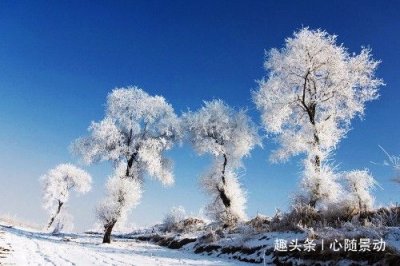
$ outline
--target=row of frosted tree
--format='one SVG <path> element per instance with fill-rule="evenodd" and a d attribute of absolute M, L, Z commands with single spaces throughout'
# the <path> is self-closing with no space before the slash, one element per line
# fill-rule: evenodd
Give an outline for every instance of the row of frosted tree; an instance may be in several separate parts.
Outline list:
<path fill-rule="evenodd" d="M 270 159 L 275 162 L 284 161 L 296 155 L 303 155 L 303 165 L 302 192 L 297 197 L 313 208 L 320 209 L 329 208 L 334 204 L 345 204 L 360 213 L 372 207 L 373 201 L 370 191 L 375 182 L 367 170 L 357 170 L 340 173 L 329 163 L 339 142 L 349 132 L 351 119 L 363 116 L 366 102 L 378 99 L 378 89 L 384 82 L 374 76 L 379 62 L 372 58 L 370 49 L 364 47 L 359 54 L 350 54 L 344 46 L 337 43 L 337 37 L 324 31 L 303 28 L 287 39 L 282 49 L 272 49 L 267 53 L 265 63 L 266 77 L 259 81 L 259 88 L 252 92 L 253 101 L 260 112 L 263 131 L 253 122 L 244 109 L 234 109 L 221 100 L 206 101 L 199 110 L 187 112 L 178 117 L 171 105 L 161 96 L 150 95 L 138 87 L 116 88 L 108 95 L 104 119 L 91 123 L 88 135 L 73 142 L 73 150 L 87 165 L 107 161 L 112 163 L 114 171 L 107 181 L 105 198 L 97 206 L 97 215 L 104 227 L 104 242 L 109 244 L 112 231 L 115 225 L 125 220 L 129 211 L 140 202 L 145 176 L 151 176 L 168 186 L 174 183 L 172 161 L 163 154 L 179 142 L 189 142 L 198 155 L 209 154 L 214 158 L 207 172 L 202 174 L 201 185 L 211 198 L 207 210 L 211 218 L 225 227 L 232 226 L 245 219 L 246 196 L 238 180 L 238 171 L 242 166 L 242 158 L 249 155 L 254 146 L 262 145 L 263 133 L 273 137 L 279 144 L 279 148 L 273 151 Z M 61 210 L 72 188 L 84 193 L 90 189 L 90 176 L 85 172 L 71 165 L 60 165 L 42 177 L 45 187 L 45 205 L 51 213 L 50 227 Z M 347 181 L 342 184 L 338 179 Z"/>

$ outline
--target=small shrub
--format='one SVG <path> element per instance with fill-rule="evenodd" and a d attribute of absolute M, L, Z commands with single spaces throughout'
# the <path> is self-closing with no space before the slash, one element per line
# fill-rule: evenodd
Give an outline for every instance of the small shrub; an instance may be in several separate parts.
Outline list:
<path fill-rule="evenodd" d="M 366 219 L 376 226 L 400 226 L 400 207 L 396 206 L 391 206 L 393 207 L 383 207 L 373 211 L 368 212 L 362 215 L 363 218 Z"/>
<path fill-rule="evenodd" d="M 178 223 L 178 230 L 180 230 L 182 232 L 193 232 L 201 230 L 205 227 L 205 222 L 202 220 L 198 218 L 192 217 L 190 217 L 183 220 Z"/>
<path fill-rule="evenodd" d="M 219 230 L 209 230 L 209 231 L 204 234 L 204 235 L 199 238 L 199 243 L 204 244 L 212 243 L 217 241 L 221 238 L 221 234 Z"/>
<path fill-rule="evenodd" d="M 264 232 L 269 231 L 272 218 L 263 215 L 257 214 L 255 217 L 246 223 L 249 226 L 257 232 Z"/>
<path fill-rule="evenodd" d="M 183 207 L 175 207 L 171 209 L 170 213 L 168 213 L 164 219 L 163 230 L 167 232 L 174 232 L 185 233 L 198 231 L 204 229 L 206 224 L 203 220 L 195 217 L 187 217 L 186 213 Z"/>
<path fill-rule="evenodd" d="M 183 221 L 186 217 L 186 213 L 185 209 L 181 206 L 177 207 L 173 207 L 170 211 L 165 217 L 163 222 L 165 231 L 175 231 L 177 226 L 179 222 Z"/>

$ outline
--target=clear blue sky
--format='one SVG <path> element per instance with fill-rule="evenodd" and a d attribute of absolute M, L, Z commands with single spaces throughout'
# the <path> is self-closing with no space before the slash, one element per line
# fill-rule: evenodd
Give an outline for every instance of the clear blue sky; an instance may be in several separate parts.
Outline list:
<path fill-rule="evenodd" d="M 258 122 L 259 116 L 251 100 L 250 90 L 256 88 L 256 81 L 266 74 L 263 68 L 264 50 L 282 46 L 284 39 L 303 26 L 324 29 L 339 36 L 338 40 L 353 52 L 359 52 L 362 45 L 372 47 L 375 58 L 382 60 L 378 73 L 388 86 L 382 87 L 380 100 L 368 104 L 364 121 L 354 120 L 353 129 L 341 143 L 334 158 L 342 170 L 368 167 L 385 190 L 376 190 L 377 204 L 399 201 L 400 187 L 389 181 L 393 173 L 386 167 L 374 165 L 370 161 L 384 161 L 384 154 L 379 150 L 378 144 L 395 154 L 400 154 L 400 74 L 400 1 L 259 1 L 62 1 L 52 2 L 30 1 L 0 1 L 0 214 L 8 213 L 41 224 L 47 221 L 46 213 L 41 209 L 39 176 L 58 163 L 78 161 L 69 152 L 68 147 L 71 141 L 85 134 L 90 121 L 102 119 L 106 94 L 116 86 L 138 85 L 152 94 L 162 94 L 172 104 L 177 112 L 198 108 L 204 100 L 219 98 L 236 107 L 248 107 L 252 117 Z M 198 176 L 206 168 L 210 158 L 198 158 L 187 145 L 173 149 L 169 154 L 175 161 L 176 186 L 167 189 L 148 178 L 142 203 L 132 213 L 131 222 L 141 225 L 158 222 L 172 206 L 181 205 L 191 212 L 196 212 L 208 200 L 198 188 Z M 241 181 L 248 192 L 248 214 L 252 216 L 259 212 L 272 215 L 276 208 L 287 209 L 290 193 L 297 189 L 299 178 L 299 157 L 285 164 L 271 165 L 267 159 L 274 144 L 267 138 L 262 149 L 256 149 L 245 162 L 247 170 Z M 94 177 L 94 189 L 89 195 L 71 198 L 70 207 L 78 230 L 88 229 L 94 223 L 94 207 L 103 194 L 106 177 L 111 173 L 107 163 L 87 168 Z"/>

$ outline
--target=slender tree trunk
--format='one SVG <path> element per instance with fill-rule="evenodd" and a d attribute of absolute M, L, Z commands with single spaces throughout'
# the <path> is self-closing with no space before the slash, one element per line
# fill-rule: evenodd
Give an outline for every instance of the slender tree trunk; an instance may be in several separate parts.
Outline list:
<path fill-rule="evenodd" d="M 225 171 L 227 163 L 227 157 L 225 154 L 223 155 L 224 159 L 222 171 L 222 177 L 221 175 L 223 186 L 224 187 L 218 189 L 220 196 L 221 199 L 223 203 L 226 208 L 229 208 L 231 204 L 231 201 L 227 195 L 226 196 L 224 185 L 225 187 L 226 182 L 225 175 Z"/>
<path fill-rule="evenodd" d="M 226 173 L 227 157 L 225 153 L 223 156 L 224 160 L 221 174 L 222 184 L 222 188 L 217 185 L 217 189 L 219 193 L 219 196 L 225 208 L 225 210 L 228 216 L 227 220 L 223 221 L 223 227 L 226 228 L 230 226 L 235 223 L 236 223 L 236 217 L 234 217 L 230 214 L 229 209 L 231 206 L 231 200 L 226 193 L 225 188 L 226 184 L 225 171 Z"/>
<path fill-rule="evenodd" d="M 227 163 L 227 158 L 226 154 L 223 154 L 224 161 L 223 162 L 222 175 L 222 179 L 224 185 L 225 183 L 225 171 Z"/>
<path fill-rule="evenodd" d="M 56 213 L 54 214 L 50 220 L 49 225 L 48 223 L 47 229 L 49 229 L 55 220 L 55 219 L 60 212 L 61 211 L 61 207 L 62 207 L 64 203 L 60 201 L 58 201 L 58 205 Z"/>
<path fill-rule="evenodd" d="M 315 189 L 313 192 L 312 198 L 310 202 L 310 206 L 314 208 L 316 207 L 316 203 L 320 200 L 320 184 L 321 160 L 320 156 L 316 153 L 312 162 L 314 166 L 317 177 Z M 314 144 L 313 144 L 317 150 L 319 150 L 320 142 L 320 141 L 317 130 L 315 128 L 315 122 L 314 118 L 315 114 L 315 108 L 314 106 L 312 113 L 313 114 L 312 119 L 310 119 L 311 122 L 314 126 Z"/>
<path fill-rule="evenodd" d="M 311 100 L 315 96 L 317 90 L 314 82 L 314 92 L 312 92 L 308 85 L 309 81 L 310 70 L 309 69 L 304 77 L 304 81 L 302 93 L 301 98 L 299 97 L 300 102 L 304 110 L 308 114 L 309 121 L 312 125 L 314 129 L 314 133 L 313 135 L 314 139 L 313 146 L 318 150 L 320 145 L 320 141 L 317 129 L 316 128 L 316 121 L 315 121 L 317 109 L 317 104 L 312 100 L 307 103 L 306 100 L 306 93 L 309 92 L 309 97 Z M 321 159 L 317 153 L 314 158 L 312 163 L 313 163 L 315 168 L 315 172 L 318 176 L 318 179 L 314 191 L 312 191 L 313 194 L 310 201 L 310 206 L 315 208 L 316 204 L 320 199 L 320 181 Z"/>
<path fill-rule="evenodd" d="M 103 243 L 110 243 L 111 241 L 111 235 L 114 225 L 115 227 L 116 221 L 113 221 L 111 222 L 105 226 L 105 233 L 103 237 Z"/>
<path fill-rule="evenodd" d="M 313 163 L 314 165 L 316 174 L 318 175 L 315 187 L 315 189 L 313 192 L 312 198 L 310 201 L 310 206 L 314 208 L 316 207 L 316 204 L 320 198 L 320 161 L 320 157 L 317 155 L 316 155 Z"/>

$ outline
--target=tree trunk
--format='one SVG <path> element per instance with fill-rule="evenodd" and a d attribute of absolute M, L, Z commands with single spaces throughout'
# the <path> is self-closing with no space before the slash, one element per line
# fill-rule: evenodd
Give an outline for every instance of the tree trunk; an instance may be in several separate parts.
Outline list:
<path fill-rule="evenodd" d="M 48 225 L 47 229 L 49 229 L 55 220 L 55 219 L 60 212 L 61 211 L 61 207 L 62 207 L 64 203 L 60 201 L 58 201 L 58 207 L 56 212 L 50 220 L 49 224 Z"/>
<path fill-rule="evenodd" d="M 229 208 L 231 204 L 231 201 L 226 194 L 225 191 L 224 187 L 226 183 L 225 175 L 225 171 L 227 163 L 227 158 L 226 154 L 223 154 L 224 159 L 222 171 L 222 177 L 221 175 L 223 186 L 222 188 L 217 188 L 221 199 L 223 203 L 226 208 Z"/>
<path fill-rule="evenodd" d="M 319 201 L 320 197 L 320 181 L 318 180 L 316 184 L 316 186 L 309 204 L 310 204 L 311 207 L 315 208 L 318 201 Z M 318 175 L 318 179 L 320 179 L 319 175 L 320 175 L 321 162 L 320 159 L 319 155 L 316 155 L 314 158 L 314 162 L 313 162 L 315 169 L 315 171 Z"/>
<path fill-rule="evenodd" d="M 114 226 L 116 222 L 117 221 L 113 221 L 111 222 L 105 226 L 105 233 L 103 239 L 103 243 L 110 243 L 111 241 L 111 234 Z"/>
<path fill-rule="evenodd" d="M 218 187 L 218 191 L 221 199 L 223 203 L 226 208 L 229 208 L 231 204 L 231 201 L 226 194 L 224 188 L 220 189 Z"/>
<path fill-rule="evenodd" d="M 229 209 L 231 206 L 231 200 L 226 193 L 225 189 L 226 183 L 225 173 L 226 169 L 227 162 L 227 158 L 226 154 L 223 154 L 223 158 L 224 158 L 222 170 L 221 175 L 222 183 L 222 187 L 219 187 L 217 184 L 217 188 L 219 195 L 219 196 L 223 204 L 228 215 L 229 217 Z M 232 221 L 226 220 L 224 221 L 223 222 L 223 227 L 226 228 L 232 225 Z"/>
<path fill-rule="evenodd" d="M 226 154 L 223 154 L 224 159 L 222 171 L 222 179 L 224 186 L 225 184 L 225 171 L 227 163 L 227 158 Z"/>
<path fill-rule="evenodd" d="M 320 144 L 320 141 L 318 133 L 316 129 L 316 120 L 317 104 L 313 99 L 308 104 L 306 101 L 306 93 L 308 90 L 310 99 L 314 98 L 316 91 L 315 82 L 314 85 L 314 93 L 312 93 L 308 86 L 309 82 L 309 76 L 311 73 L 309 69 L 304 77 L 304 81 L 301 98 L 299 98 L 301 104 L 304 110 L 307 114 L 310 122 L 315 130 L 313 135 L 314 139 L 313 146 L 319 148 Z M 318 181 L 310 201 L 310 206 L 315 208 L 316 204 L 320 199 L 320 184 L 318 179 Z M 319 155 L 315 155 L 313 162 L 318 178 L 320 178 L 321 163 L 321 159 Z"/>

